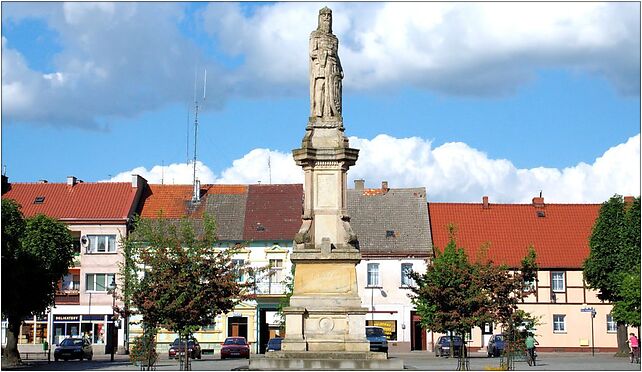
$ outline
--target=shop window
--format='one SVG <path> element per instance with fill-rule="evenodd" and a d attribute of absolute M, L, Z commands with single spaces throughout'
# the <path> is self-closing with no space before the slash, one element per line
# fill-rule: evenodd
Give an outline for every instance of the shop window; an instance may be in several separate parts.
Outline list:
<path fill-rule="evenodd" d="M 389 341 L 397 341 L 397 320 L 366 320 L 366 326 L 374 326 L 383 328 L 384 334 Z"/>

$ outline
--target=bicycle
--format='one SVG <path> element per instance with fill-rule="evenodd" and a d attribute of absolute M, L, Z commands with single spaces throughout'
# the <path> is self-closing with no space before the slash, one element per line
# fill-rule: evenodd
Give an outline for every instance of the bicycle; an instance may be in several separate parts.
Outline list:
<path fill-rule="evenodd" d="M 527 349 L 526 354 L 526 360 L 529 366 L 536 366 L 536 359 L 537 355 L 534 348 L 530 349 Z"/>

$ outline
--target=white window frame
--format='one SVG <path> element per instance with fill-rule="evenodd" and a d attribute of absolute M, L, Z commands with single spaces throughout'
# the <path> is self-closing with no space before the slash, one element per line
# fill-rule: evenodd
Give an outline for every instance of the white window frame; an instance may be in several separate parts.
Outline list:
<path fill-rule="evenodd" d="M 282 259 L 269 259 L 269 282 L 274 283 L 280 283 L 283 281 L 282 276 L 284 260 Z"/>
<path fill-rule="evenodd" d="M 233 262 L 235 272 L 236 282 L 243 282 L 245 281 L 245 277 L 244 273 L 242 274 L 239 269 L 245 266 L 245 260 L 243 259 L 232 259 L 232 264 Z"/>
<path fill-rule="evenodd" d="M 401 286 L 404 287 L 414 286 L 414 280 L 410 277 L 409 273 L 413 271 L 413 263 L 401 263 L 401 268 L 400 266 L 401 274 Z M 404 270 L 404 268 L 409 268 L 409 270 Z"/>
<path fill-rule="evenodd" d="M 92 254 L 97 253 L 117 253 L 117 240 L 115 234 L 87 234 L 88 243 L 87 252 Z M 104 250 L 100 250 L 101 243 L 103 244 Z M 112 245 L 109 244 L 112 242 Z"/>
<path fill-rule="evenodd" d="M 109 286 L 114 278 L 115 281 L 115 273 L 87 273 L 85 276 L 86 279 L 85 284 L 85 292 L 92 292 L 107 293 L 109 290 Z M 104 280 L 104 289 L 97 289 L 100 287 L 96 286 L 97 281 L 96 280 L 99 275 L 103 276 Z M 90 282 L 93 284 L 92 288 L 88 287 Z M 93 278 L 91 281 L 88 279 L 91 275 Z"/>
<path fill-rule="evenodd" d="M 617 323 L 613 318 L 611 314 L 607 314 L 606 317 L 606 327 L 607 333 L 617 333 Z"/>
<path fill-rule="evenodd" d="M 565 314 L 553 314 L 553 333 L 566 333 L 565 320 Z"/>
<path fill-rule="evenodd" d="M 367 287 L 376 287 L 380 286 L 379 273 L 379 263 L 367 263 Z"/>
<path fill-rule="evenodd" d="M 565 286 L 565 273 L 562 271 L 554 271 L 552 272 L 551 273 L 551 290 L 554 292 L 565 292 L 566 287 Z M 561 289 L 559 286 L 560 282 L 561 284 Z"/>

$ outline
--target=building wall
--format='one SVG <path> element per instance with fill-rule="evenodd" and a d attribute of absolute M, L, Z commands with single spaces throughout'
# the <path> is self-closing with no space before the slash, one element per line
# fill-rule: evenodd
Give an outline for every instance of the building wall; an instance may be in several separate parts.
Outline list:
<path fill-rule="evenodd" d="M 412 264 L 413 271 L 424 273 L 426 269 L 426 263 L 424 259 L 412 258 L 408 257 L 399 259 L 373 258 L 363 258 L 356 268 L 359 292 L 362 302 L 362 306 L 368 308 L 369 312 L 366 317 L 366 321 L 375 321 L 375 325 L 380 325 L 376 321 L 394 321 L 395 337 L 391 337 L 389 346 L 391 351 L 411 351 L 411 313 L 415 309 L 408 295 L 412 292 L 409 288 L 401 285 L 401 267 L 402 263 Z M 380 282 L 378 287 L 367 287 L 367 269 L 368 263 L 379 263 Z"/>
<path fill-rule="evenodd" d="M 211 325 L 195 332 L 194 336 L 199 342 L 204 350 L 211 350 L 217 353 L 220 349 L 220 345 L 227 337 L 232 335 L 230 327 L 233 318 L 243 318 L 247 320 L 247 339 L 251 346 L 251 351 L 256 353 L 258 349 L 258 343 L 266 340 L 261 340 L 257 304 L 277 304 L 279 299 L 284 297 L 285 287 L 282 283 L 272 283 L 263 280 L 257 287 L 257 299 L 240 302 L 230 313 L 220 314 L 213 320 Z M 291 267 L 290 255 L 293 241 L 256 241 L 248 243 L 232 256 L 232 259 L 243 260 L 246 265 L 255 268 L 267 268 L 271 260 L 281 260 L 283 265 L 278 275 L 282 279 L 291 274 Z M 157 338 L 158 343 L 157 350 L 162 353 L 167 352 L 169 345 L 177 337 L 176 333 L 161 329 Z M 142 319 L 138 316 L 131 320 L 129 342 L 142 334 L 142 330 L 138 322 Z M 229 242 L 221 242 L 218 246 L 226 248 L 234 247 L 235 243 Z"/>

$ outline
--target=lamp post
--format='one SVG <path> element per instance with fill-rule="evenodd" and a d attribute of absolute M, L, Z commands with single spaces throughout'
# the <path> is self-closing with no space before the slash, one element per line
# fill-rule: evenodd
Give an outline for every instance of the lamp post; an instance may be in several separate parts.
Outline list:
<path fill-rule="evenodd" d="M 114 361 L 115 346 L 114 335 L 116 330 L 115 317 L 115 306 L 116 292 L 116 288 L 115 275 L 109 285 L 109 290 L 112 296 L 112 317 L 111 321 L 112 325 L 112 331 L 109 336 L 111 340 L 110 357 L 110 361 Z"/>

